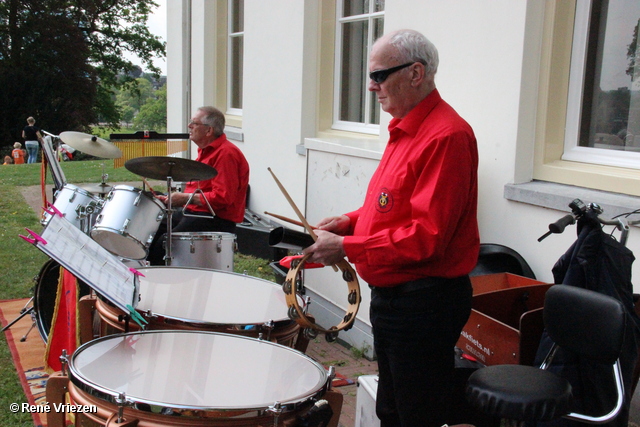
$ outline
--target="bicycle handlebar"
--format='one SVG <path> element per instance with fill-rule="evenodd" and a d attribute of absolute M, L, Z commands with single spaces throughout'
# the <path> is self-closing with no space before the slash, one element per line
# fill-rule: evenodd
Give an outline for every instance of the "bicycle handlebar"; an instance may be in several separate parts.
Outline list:
<path fill-rule="evenodd" d="M 566 215 L 549 225 L 549 231 L 540 237 L 537 242 L 539 242 L 552 234 L 561 234 L 565 229 L 567 225 L 575 224 L 576 220 L 579 218 L 589 209 L 594 210 L 597 214 L 598 221 L 602 224 L 615 226 L 621 232 L 620 241 L 625 246 L 629 230 L 629 225 L 626 220 L 619 218 L 608 220 L 600 217 L 600 215 L 603 211 L 601 207 L 596 204 L 590 204 L 588 209 L 580 199 L 576 199 L 569 205 L 574 213 Z"/>

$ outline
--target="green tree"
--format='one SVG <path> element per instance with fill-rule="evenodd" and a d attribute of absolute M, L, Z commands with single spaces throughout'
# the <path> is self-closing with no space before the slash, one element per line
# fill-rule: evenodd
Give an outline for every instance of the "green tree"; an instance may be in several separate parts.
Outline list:
<path fill-rule="evenodd" d="M 141 107 L 153 94 L 154 90 L 151 82 L 147 79 L 143 77 L 138 78 L 125 84 L 121 87 L 116 96 L 116 104 L 122 108 L 126 106 L 130 107 L 135 111 L 139 111 Z"/>
<path fill-rule="evenodd" d="M 167 117 L 167 87 L 165 83 L 161 88 L 154 92 L 152 97 L 148 98 L 145 104 L 141 106 L 140 110 L 133 122 L 134 127 L 138 130 L 152 130 L 161 133 L 166 131 Z"/>
<path fill-rule="evenodd" d="M 135 82 L 136 65 L 124 57 L 126 52 L 133 53 L 141 59 L 147 69 L 159 76 L 159 70 L 152 64 L 153 58 L 165 56 L 165 45 L 159 38 L 149 32 L 146 24 L 150 11 L 158 5 L 152 0 L 1 0 L 0 5 L 0 108 L 0 143 L 7 144 L 19 139 L 27 117 L 34 116 L 39 127 L 56 134 L 67 130 L 88 131 L 91 125 L 101 121 L 117 127 L 122 113 L 114 96 L 118 88 Z"/>

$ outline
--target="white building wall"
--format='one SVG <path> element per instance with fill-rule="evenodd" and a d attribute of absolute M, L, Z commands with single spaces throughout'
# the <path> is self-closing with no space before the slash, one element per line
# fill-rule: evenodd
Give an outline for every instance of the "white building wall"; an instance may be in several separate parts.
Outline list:
<path fill-rule="evenodd" d="M 251 184 L 250 208 L 259 213 L 267 211 L 293 218 L 297 218 L 266 168 L 271 168 L 303 213 L 305 206 L 305 176 L 306 158 L 296 152 L 296 146 L 302 143 L 305 136 L 312 136 L 315 131 L 315 76 L 316 70 L 315 37 L 317 33 L 317 19 L 309 19 L 317 16 L 317 2 L 279 0 L 266 2 L 258 0 L 247 0 L 245 4 L 245 36 L 243 118 L 244 143 L 242 148 L 251 168 Z"/>
<path fill-rule="evenodd" d="M 439 48 L 440 66 L 436 81 L 440 94 L 472 125 L 477 137 L 480 157 L 479 174 L 479 222 L 482 242 L 503 244 L 516 250 L 527 260 L 540 280 L 552 282 L 551 267 L 575 239 L 575 227 L 570 227 L 563 235 L 554 235 L 539 243 L 536 239 L 546 232 L 549 224 L 567 213 L 507 200 L 504 196 L 504 185 L 528 181 L 532 176 L 533 144 L 535 137 L 536 85 L 542 33 L 542 20 L 545 1 L 497 1 L 464 0 L 453 2 L 433 0 L 386 1 L 385 32 L 403 28 L 412 28 L 424 33 Z M 317 54 L 319 42 L 318 1 L 260 0 L 245 0 L 244 100 L 242 126 L 245 141 L 239 144 L 251 166 L 251 209 L 260 213 L 267 211 L 295 218 L 294 214 L 267 171 L 271 167 L 300 208 L 305 212 L 307 159 L 297 146 L 316 136 Z M 186 66 L 171 61 L 180 55 L 168 56 L 169 116 L 181 116 L 184 105 L 175 86 L 187 84 L 183 80 L 173 81 L 172 75 Z M 338 290 L 325 296 L 340 312 L 340 304 L 346 305 L 346 294 Z M 640 254 L 640 233 L 635 227 L 630 233 L 628 247 Z M 192 82 L 194 93 L 211 91 L 204 79 Z M 390 117 L 383 112 L 380 141 L 385 142 L 387 137 L 386 126 Z M 368 304 L 362 304 L 359 319 L 366 329 Z M 326 289 L 309 282 L 310 289 L 325 294 Z M 168 13 L 170 28 L 180 15 Z M 192 60 L 192 67 L 212 67 Z M 326 206 L 329 211 L 341 211 L 341 206 Z M 318 212 L 307 212 L 308 218 L 315 218 Z M 634 269 L 634 278 L 640 274 L 637 264 Z M 346 191 L 336 187 L 335 192 Z M 202 41 L 193 40 L 194 46 Z"/>

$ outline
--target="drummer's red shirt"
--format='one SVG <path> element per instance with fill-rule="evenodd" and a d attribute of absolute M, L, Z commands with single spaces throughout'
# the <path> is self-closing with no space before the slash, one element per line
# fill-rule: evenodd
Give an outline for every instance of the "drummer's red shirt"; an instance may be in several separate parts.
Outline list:
<path fill-rule="evenodd" d="M 212 179 L 186 184 L 185 193 L 192 193 L 198 189 L 201 189 L 215 213 L 220 218 L 239 223 L 243 221 L 244 217 L 249 176 L 249 166 L 241 150 L 227 139 L 225 133 L 203 149 L 199 148 L 196 160 L 216 168 L 217 175 Z M 204 202 L 202 206 L 190 204 L 187 209 L 198 212 L 209 212 L 208 208 Z"/>
<path fill-rule="evenodd" d="M 479 248 L 479 234 L 477 222 L 477 171 L 478 163 L 477 144 L 472 128 L 434 91 L 403 118 L 391 120 L 389 124 L 390 138 L 377 169 L 370 181 L 363 206 L 356 211 L 347 214 L 351 220 L 351 235 L 344 237 L 344 248 L 349 260 L 354 263 L 360 276 L 370 285 L 386 287 L 425 277 L 458 277 L 469 273 L 476 264 Z"/>

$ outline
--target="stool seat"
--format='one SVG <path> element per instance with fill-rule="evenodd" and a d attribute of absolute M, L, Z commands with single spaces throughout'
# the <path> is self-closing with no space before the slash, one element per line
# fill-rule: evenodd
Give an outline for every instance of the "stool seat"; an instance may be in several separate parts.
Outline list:
<path fill-rule="evenodd" d="M 522 421 L 551 421 L 571 412 L 572 402 L 572 388 L 568 381 L 550 372 L 529 366 L 517 365 L 497 365 L 483 368 L 476 371 L 470 376 L 467 384 L 466 395 L 468 401 L 478 409 L 488 415 Z"/>

